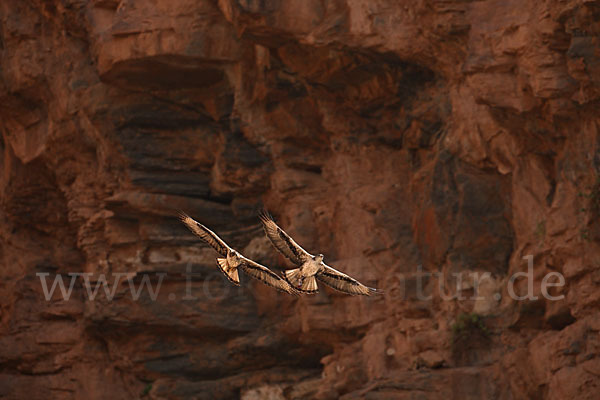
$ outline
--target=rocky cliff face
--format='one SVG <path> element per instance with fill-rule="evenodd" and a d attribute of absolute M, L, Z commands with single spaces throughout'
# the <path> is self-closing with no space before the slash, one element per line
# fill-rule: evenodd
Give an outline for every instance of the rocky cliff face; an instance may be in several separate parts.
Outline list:
<path fill-rule="evenodd" d="M 0 398 L 112 399 L 313 398 L 596 399 L 600 388 L 600 178 L 600 0 L 466 0 L 382 1 L 120 0 L 13 0 L 0 3 L 0 152 L 1 162 Z M 225 281 L 215 267 L 215 253 L 186 231 L 172 214 L 178 207 L 206 224 L 247 255 L 274 268 L 289 267 L 264 239 L 255 213 L 264 205 L 307 250 L 324 253 L 329 264 L 386 293 L 370 298 L 348 297 L 323 287 L 318 295 L 293 298 L 246 279 L 239 290 Z M 42 284 L 61 276 L 69 284 L 69 273 L 89 273 L 89 280 L 122 278 L 111 301 L 101 290 L 92 302 L 80 276 L 67 302 L 58 291 L 46 302 Z M 528 271 L 526 256 L 533 260 L 531 299 L 515 300 L 509 291 L 511 275 Z M 147 289 L 135 301 L 128 284 L 141 285 L 146 276 L 154 287 L 162 282 L 155 301 Z M 520 276 L 515 291 L 521 296 L 528 290 L 528 280 Z M 543 279 L 553 272 L 555 286 L 543 293 Z M 472 278 L 483 277 L 477 290 Z"/>

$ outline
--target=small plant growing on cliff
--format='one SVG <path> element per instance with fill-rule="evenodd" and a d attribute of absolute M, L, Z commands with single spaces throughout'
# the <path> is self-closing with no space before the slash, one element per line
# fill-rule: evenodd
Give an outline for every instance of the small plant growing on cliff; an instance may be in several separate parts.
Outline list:
<path fill-rule="evenodd" d="M 600 176 L 598 177 L 597 177 L 595 182 L 591 189 L 589 196 L 592 210 L 597 212 L 600 208 Z"/>
<path fill-rule="evenodd" d="M 461 339 L 465 339 L 474 334 L 479 334 L 484 337 L 489 337 L 490 333 L 481 316 L 475 313 L 460 313 L 457 317 L 456 321 L 451 326 L 453 341 L 455 342 Z"/>
<path fill-rule="evenodd" d="M 143 397 L 149 394 L 152 389 L 153 386 L 152 383 L 148 383 L 140 395 L 142 397 Z"/>
<path fill-rule="evenodd" d="M 535 231 L 535 235 L 538 240 L 538 241 L 542 241 L 544 239 L 546 232 L 546 225 L 545 221 L 540 221 L 539 223 L 538 221 Z"/>
<path fill-rule="evenodd" d="M 595 182 L 592 186 L 588 186 L 586 192 L 579 192 L 578 196 L 589 200 L 589 207 L 587 208 L 584 207 L 580 209 L 581 212 L 585 212 L 589 210 L 589 211 L 596 212 L 600 211 L 600 177 L 597 177 Z"/>
<path fill-rule="evenodd" d="M 578 197 L 586 199 L 586 204 L 578 210 L 582 213 L 587 214 L 591 224 L 597 224 L 598 218 L 600 214 L 600 176 L 597 176 L 593 185 L 586 187 L 586 192 L 578 192 Z M 580 228 L 579 233 L 580 239 L 583 241 L 592 241 L 592 236 L 590 230 L 586 226 Z"/>

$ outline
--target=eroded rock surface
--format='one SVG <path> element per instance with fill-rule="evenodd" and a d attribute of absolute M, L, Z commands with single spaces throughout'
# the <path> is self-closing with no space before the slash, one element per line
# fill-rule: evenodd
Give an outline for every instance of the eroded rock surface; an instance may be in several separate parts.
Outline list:
<path fill-rule="evenodd" d="M 334 399 L 442 399 L 596 399 L 600 390 L 600 134 L 600 1 L 432 0 L 409 2 L 358 0 L 232 1 L 37 0 L 0 2 L 0 225 L 2 269 L 0 279 L 0 398 L 177 399 Z M 368 298 L 347 297 L 323 287 L 319 295 L 293 298 L 246 279 L 240 289 L 230 285 L 215 268 L 215 255 L 172 216 L 180 208 L 215 230 L 238 249 L 275 269 L 288 265 L 263 239 L 256 212 L 267 207 L 291 235 L 308 250 L 326 254 L 328 263 L 368 284 L 384 289 L 385 295 Z M 63 301 L 59 290 L 46 302 L 38 273 L 44 273 L 49 285 L 58 274 L 68 283 L 70 273 L 88 273 L 90 279 L 121 277 L 111 302 L 101 290 L 92 302 L 80 276 L 68 301 Z M 506 290 L 514 272 L 527 272 L 527 256 L 533 256 L 534 300 L 514 301 Z M 549 272 L 561 273 L 566 283 L 549 291 L 561 300 L 548 300 L 540 286 Z M 141 285 L 146 275 L 152 285 L 162 284 L 155 300 L 147 289 L 135 301 L 129 289 Z M 487 273 L 475 300 L 473 279 Z M 515 291 L 525 294 L 528 281 L 519 279 Z"/>

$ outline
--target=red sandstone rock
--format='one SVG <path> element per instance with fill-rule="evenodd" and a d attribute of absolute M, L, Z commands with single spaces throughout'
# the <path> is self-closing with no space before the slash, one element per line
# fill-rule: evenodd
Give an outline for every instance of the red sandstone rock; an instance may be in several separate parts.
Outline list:
<path fill-rule="evenodd" d="M 600 145 L 598 109 L 600 94 L 599 0 L 546 1 L 521 0 L 395 2 L 391 1 L 229 1 L 34 0 L 1 2 L 0 7 L 0 254 L 0 398 L 100 399 L 329 398 L 596 399 L 599 391 L 600 223 Z M 354 299 L 324 287 L 318 295 L 292 298 L 245 278 L 240 289 L 230 285 L 215 268 L 215 255 L 174 218 L 179 208 L 208 225 L 239 250 L 277 270 L 291 267 L 264 240 L 256 212 L 265 206 L 308 251 L 324 253 L 329 264 L 386 293 L 381 296 Z M 93 302 L 79 279 L 68 302 L 57 292 L 46 302 L 38 271 L 51 283 L 58 273 L 68 282 L 68 272 L 89 273 L 93 285 L 106 273 L 110 283 L 121 273 L 111 302 L 102 291 Z M 534 256 L 533 301 L 511 300 L 507 285 L 513 273 L 527 271 L 526 255 Z M 154 286 L 166 272 L 155 300 L 147 290 L 135 301 L 129 290 L 147 275 Z M 543 298 L 542 283 L 549 272 L 562 273 L 566 284 L 548 290 L 558 301 Z M 475 301 L 473 278 L 488 273 Z M 517 294 L 526 294 L 529 284 L 523 277 L 514 284 Z M 480 322 L 460 325 L 476 312 Z M 186 266 L 196 275 L 186 281 Z"/>

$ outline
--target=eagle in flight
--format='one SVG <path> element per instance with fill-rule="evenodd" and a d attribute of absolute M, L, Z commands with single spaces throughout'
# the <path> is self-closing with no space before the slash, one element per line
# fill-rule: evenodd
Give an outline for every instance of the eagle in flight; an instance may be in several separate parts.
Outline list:
<path fill-rule="evenodd" d="M 252 277 L 261 281 L 265 284 L 290 294 L 297 294 L 296 290 L 290 286 L 290 284 L 266 267 L 245 257 L 229 246 L 219 237 L 207 227 L 196 221 L 183 212 L 179 212 L 179 218 L 193 233 L 197 235 L 217 251 L 222 257 L 217 258 L 217 265 L 225 275 L 229 281 L 236 285 L 240 285 L 238 270 L 239 268 Z"/>
<path fill-rule="evenodd" d="M 306 293 L 316 293 L 318 290 L 316 279 L 339 291 L 354 295 L 369 295 L 379 292 L 377 289 L 371 288 L 366 286 L 349 276 L 330 267 L 323 262 L 324 255 L 320 254 L 313 256 L 301 247 L 284 231 L 276 224 L 271 216 L 264 211 L 260 216 L 266 235 L 277 250 L 295 264 L 299 266 L 299 268 L 284 271 L 284 277 L 287 282 L 297 290 Z"/>

